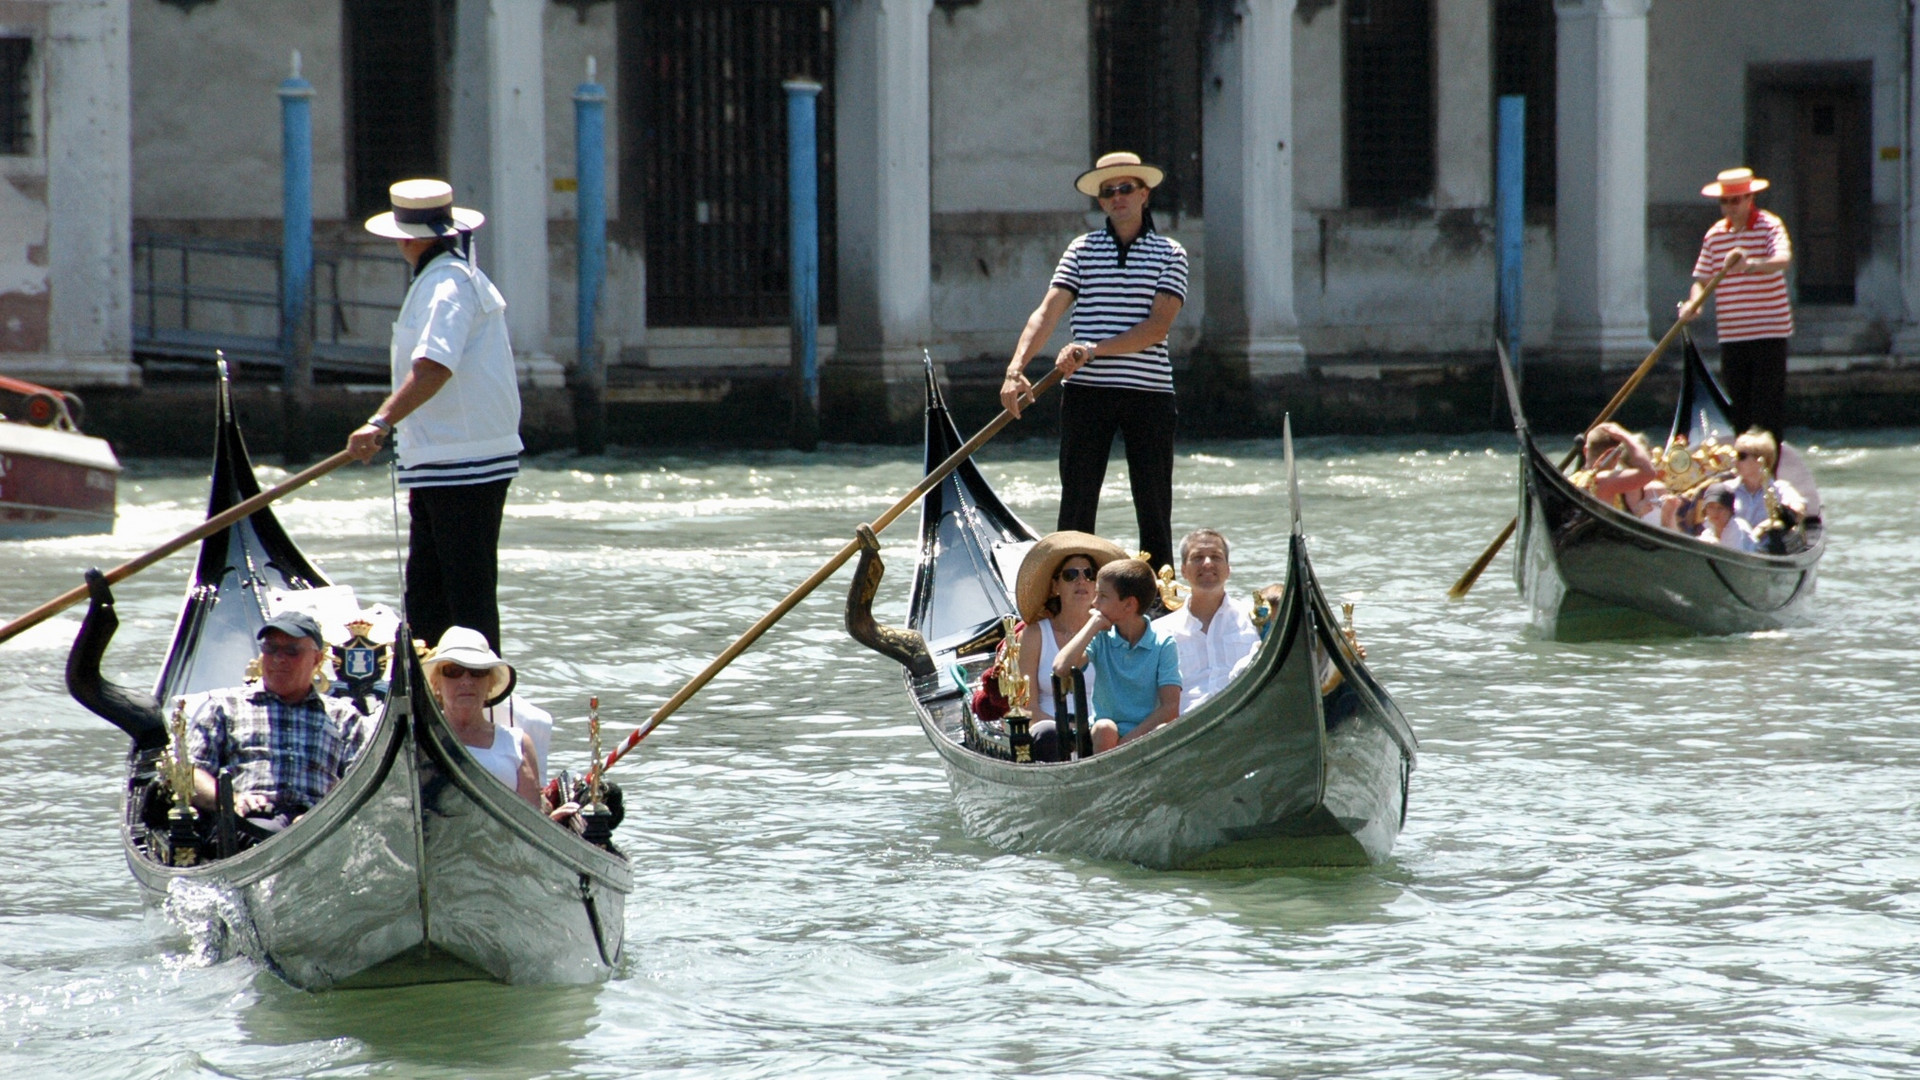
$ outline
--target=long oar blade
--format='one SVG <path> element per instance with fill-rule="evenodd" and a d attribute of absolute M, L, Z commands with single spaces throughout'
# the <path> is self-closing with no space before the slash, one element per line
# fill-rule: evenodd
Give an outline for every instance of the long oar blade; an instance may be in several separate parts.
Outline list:
<path fill-rule="evenodd" d="M 858 552 L 861 544 L 856 537 L 754 624 L 687 683 L 609 754 L 598 770 L 604 773 L 707 683 Z M 1014 419 L 1010 411 L 1002 410 L 999 415 L 926 475 L 924 479 L 870 524 L 877 535 L 943 480 Z M 1057 367 L 1032 388 L 1029 401 L 1036 400 L 1065 376 L 1063 370 Z"/>
<path fill-rule="evenodd" d="M 111 570 L 105 575 L 109 584 L 117 583 L 187 546 L 232 525 L 284 495 L 303 486 L 353 460 L 350 452 L 343 450 L 297 474 L 289 479 L 210 518 L 197 527 L 140 556 Z M 83 583 L 0 628 L 0 643 L 9 640 L 88 596 L 87 586 Z"/>

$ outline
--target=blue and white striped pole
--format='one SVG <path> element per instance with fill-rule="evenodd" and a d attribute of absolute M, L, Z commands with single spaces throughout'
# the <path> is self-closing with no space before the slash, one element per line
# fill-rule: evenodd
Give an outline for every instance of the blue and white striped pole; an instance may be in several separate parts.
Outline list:
<path fill-rule="evenodd" d="M 787 94 L 788 142 L 788 183 L 790 231 L 790 348 L 792 379 L 792 443 L 796 449 L 814 450 L 819 439 L 819 392 L 817 338 L 819 277 L 819 250 L 816 109 L 821 83 L 797 78 L 782 84 Z"/>
<path fill-rule="evenodd" d="M 1525 96 L 1507 94 L 1498 99 L 1496 190 L 1496 244 L 1498 275 L 1498 324 L 1517 383 L 1521 374 L 1522 300 L 1524 277 Z"/>
<path fill-rule="evenodd" d="M 606 92 L 595 80 L 596 62 L 591 56 L 587 59 L 586 80 L 575 90 L 577 205 L 577 358 L 574 374 L 574 395 L 577 449 L 584 454 L 602 454 L 606 448 L 605 371 L 598 355 L 596 327 L 597 307 L 606 274 L 605 120 Z"/>
<path fill-rule="evenodd" d="M 301 76 L 301 55 L 297 49 L 291 53 L 291 75 L 278 86 L 282 117 L 283 181 L 283 226 L 280 313 L 280 347 L 283 359 L 283 452 L 290 461 L 308 457 L 305 418 L 312 385 L 311 285 L 313 264 L 311 106 L 313 86 Z"/>

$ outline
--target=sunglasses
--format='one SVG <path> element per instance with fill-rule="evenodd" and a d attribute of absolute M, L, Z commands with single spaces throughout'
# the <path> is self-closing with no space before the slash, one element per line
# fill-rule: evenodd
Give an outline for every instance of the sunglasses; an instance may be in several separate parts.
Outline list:
<path fill-rule="evenodd" d="M 261 651 L 264 656 L 297 659 L 306 653 L 305 645 L 285 645 L 263 644 Z"/>
<path fill-rule="evenodd" d="M 490 677 L 492 669 L 470 669 L 451 663 L 442 663 L 439 667 L 440 674 L 444 678 L 454 680 L 465 678 L 477 678 Z"/>
<path fill-rule="evenodd" d="M 1764 460 L 1763 454 L 1753 451 L 1738 451 L 1736 455 L 1738 460 Z"/>
<path fill-rule="evenodd" d="M 1733 205 L 1748 200 L 1751 196 L 1744 195 L 1740 196 L 1724 196 L 1719 198 L 1718 201 L 1721 205 Z"/>
<path fill-rule="evenodd" d="M 1090 581 L 1095 579 L 1095 571 L 1078 567 L 1066 567 L 1056 572 L 1055 577 L 1059 580 L 1067 582 L 1075 582 L 1084 578 Z"/>
<path fill-rule="evenodd" d="M 1124 181 L 1116 184 L 1100 187 L 1099 192 L 1099 198 L 1106 199 L 1118 196 L 1128 195 L 1138 190 L 1142 190 L 1144 186 L 1130 181 Z"/>

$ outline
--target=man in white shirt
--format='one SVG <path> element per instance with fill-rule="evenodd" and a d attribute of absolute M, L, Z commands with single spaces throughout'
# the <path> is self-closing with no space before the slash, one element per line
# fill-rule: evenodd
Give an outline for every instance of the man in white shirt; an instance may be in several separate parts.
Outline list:
<path fill-rule="evenodd" d="M 497 548 L 508 485 L 518 471 L 520 403 L 516 369 L 506 326 L 504 297 L 472 260 L 471 233 L 486 220 L 479 212 L 454 206 L 452 187 L 440 180 L 414 178 L 391 186 L 392 210 L 368 219 L 367 231 L 396 241 L 414 274 L 393 331 L 390 355 L 394 390 L 372 417 L 349 437 L 348 450 L 362 462 L 371 458 L 389 433 L 395 434 L 398 455 L 397 482 L 409 495 L 410 531 L 405 587 L 407 615 L 413 635 L 433 642 L 454 625 L 477 629 L 497 655 L 501 648 L 497 599 Z"/>
<path fill-rule="evenodd" d="M 1231 575 L 1228 543 L 1219 532 L 1205 528 L 1192 531 L 1180 544 L 1182 574 L 1191 589 L 1186 605 L 1153 621 L 1155 631 L 1174 640 L 1178 649 L 1182 678 L 1181 712 L 1182 716 L 1224 688 L 1239 663 L 1258 648 L 1261 640 L 1246 606 L 1228 598 L 1225 587 Z"/>

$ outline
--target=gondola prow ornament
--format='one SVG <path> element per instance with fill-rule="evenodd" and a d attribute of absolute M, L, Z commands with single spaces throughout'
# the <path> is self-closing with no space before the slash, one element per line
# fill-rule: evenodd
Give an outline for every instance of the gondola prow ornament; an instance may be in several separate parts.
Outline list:
<path fill-rule="evenodd" d="M 1005 717 L 1013 758 L 1016 762 L 1027 763 L 1032 761 L 1031 715 L 1029 708 L 1031 697 L 1031 681 L 1020 668 L 1019 636 L 1016 632 L 1018 621 L 1011 614 L 1002 616 L 1003 650 L 996 664 L 998 669 L 995 676 L 1002 698 L 1009 704 Z"/>
<path fill-rule="evenodd" d="M 336 673 L 345 685 L 347 694 L 355 699 L 363 712 L 370 712 L 369 702 L 384 674 L 390 645 L 376 644 L 370 639 L 374 624 L 362 619 L 349 622 L 346 627 L 350 639 L 344 644 L 331 646 L 332 661 Z"/>

